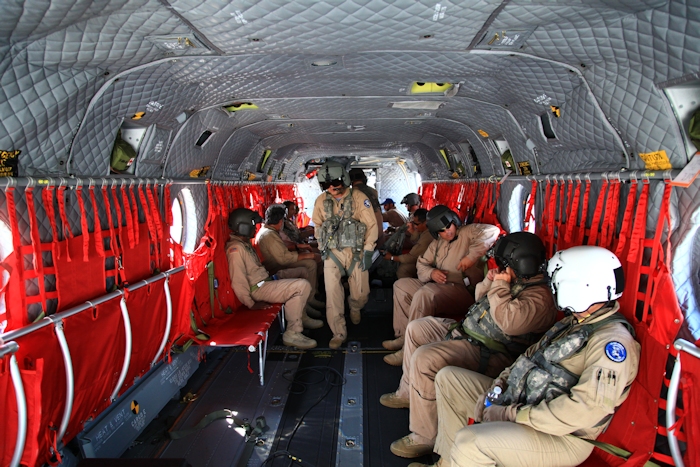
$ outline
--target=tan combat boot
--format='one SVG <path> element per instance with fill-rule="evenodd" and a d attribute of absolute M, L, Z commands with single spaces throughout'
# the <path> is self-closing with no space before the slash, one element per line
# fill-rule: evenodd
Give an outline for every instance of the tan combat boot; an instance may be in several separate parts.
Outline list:
<path fill-rule="evenodd" d="M 392 340 L 386 340 L 382 342 L 382 345 L 385 349 L 393 351 L 397 351 L 403 348 L 404 342 L 404 336 L 402 336 Z"/>
<path fill-rule="evenodd" d="M 298 348 L 303 350 L 315 348 L 317 346 L 317 342 L 313 339 L 307 337 L 300 333 L 288 330 L 283 334 L 283 341 L 284 345 Z"/>
<path fill-rule="evenodd" d="M 342 336 L 335 336 L 330 340 L 329 344 L 329 348 L 333 349 L 333 350 L 337 349 L 345 342 L 346 338 Z"/>
<path fill-rule="evenodd" d="M 355 310 L 351 309 L 350 312 L 350 318 L 352 323 L 356 325 L 360 323 L 361 321 L 361 311 L 359 310 Z"/>
<path fill-rule="evenodd" d="M 400 397 L 396 392 L 393 392 L 382 395 L 380 398 L 380 404 L 386 407 L 391 408 L 410 408 L 410 402 L 408 398 Z"/>
<path fill-rule="evenodd" d="M 383 359 L 386 363 L 392 366 L 402 366 L 403 356 L 403 349 L 400 350 L 394 353 L 386 355 Z"/>

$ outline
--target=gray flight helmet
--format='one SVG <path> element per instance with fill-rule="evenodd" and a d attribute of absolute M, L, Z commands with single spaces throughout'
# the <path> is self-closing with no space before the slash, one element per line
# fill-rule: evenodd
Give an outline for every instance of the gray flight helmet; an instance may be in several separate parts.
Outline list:
<path fill-rule="evenodd" d="M 246 208 L 238 208 L 230 213 L 228 220 L 229 228 L 236 234 L 241 236 L 250 238 L 254 237 L 256 231 L 255 226 L 263 221 L 263 218 L 256 212 Z"/>
<path fill-rule="evenodd" d="M 350 177 L 344 166 L 337 161 L 329 160 L 318 169 L 317 178 L 322 189 L 325 190 L 332 185 L 332 182 L 339 180 L 343 185 L 347 187 L 351 185 Z"/>
<path fill-rule="evenodd" d="M 542 241 L 537 235 L 527 232 L 516 232 L 504 236 L 498 239 L 492 248 L 494 258 L 499 267 L 503 268 L 510 267 L 515 273 L 518 278 L 527 279 L 546 271 L 546 258 L 545 247 Z"/>
<path fill-rule="evenodd" d="M 453 223 L 458 229 L 462 224 L 457 214 L 444 205 L 438 205 L 429 210 L 426 219 L 428 229 L 433 237 L 433 238 L 438 239 L 438 233 L 442 230 L 449 227 Z"/>

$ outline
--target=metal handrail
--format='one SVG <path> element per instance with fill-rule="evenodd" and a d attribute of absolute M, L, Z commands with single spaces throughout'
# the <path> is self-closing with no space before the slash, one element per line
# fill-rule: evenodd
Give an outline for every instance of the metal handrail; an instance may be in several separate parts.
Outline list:
<path fill-rule="evenodd" d="M 677 467 L 684 467 L 684 463 L 682 457 L 675 432 L 677 428 L 673 426 L 676 424 L 675 409 L 677 400 L 681 371 L 681 362 L 677 356 L 668 388 L 666 417 L 667 437 L 669 441 L 669 445 L 674 462 Z M 685 352 L 700 360 L 700 349 L 692 343 L 683 339 L 679 339 L 674 342 L 674 347 L 680 352 Z"/>
<path fill-rule="evenodd" d="M 8 342 L 0 346 L 0 358 L 10 354 L 10 371 L 15 393 L 18 414 L 17 435 L 13 456 L 9 465 L 11 467 L 18 467 L 23 453 L 26 440 L 27 424 L 27 412 L 26 399 L 22 382 L 20 371 L 14 354 L 19 350 L 19 345 L 15 342 Z"/>
<path fill-rule="evenodd" d="M 166 277 L 164 283 L 164 290 L 166 301 L 166 321 L 163 338 L 159 347 L 151 363 L 152 368 L 157 362 L 167 343 L 167 340 L 169 336 L 172 324 L 172 301 L 169 284 L 169 277 Z"/>

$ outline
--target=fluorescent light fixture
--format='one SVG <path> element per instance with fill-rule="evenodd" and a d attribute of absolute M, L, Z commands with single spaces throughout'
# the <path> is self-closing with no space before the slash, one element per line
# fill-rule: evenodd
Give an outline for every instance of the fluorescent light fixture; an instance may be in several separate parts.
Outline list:
<path fill-rule="evenodd" d="M 401 102 L 394 102 L 390 103 L 390 107 L 394 108 L 405 109 L 437 110 L 443 106 L 446 102 L 438 101 L 405 101 Z"/>

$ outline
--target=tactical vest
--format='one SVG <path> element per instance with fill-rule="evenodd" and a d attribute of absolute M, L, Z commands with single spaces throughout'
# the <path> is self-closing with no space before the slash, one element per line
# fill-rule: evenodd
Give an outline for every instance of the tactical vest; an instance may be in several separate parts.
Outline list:
<path fill-rule="evenodd" d="M 534 405 L 544 400 L 548 402 L 563 394 L 569 394 L 572 388 L 578 383 L 580 376 L 573 373 L 564 368 L 560 363 L 574 355 L 586 346 L 591 335 L 599 328 L 606 324 L 618 322 L 626 326 L 634 337 L 634 330 L 624 317 L 617 312 L 607 318 L 596 323 L 584 325 L 563 337 L 559 337 L 571 328 L 571 321 L 567 320 L 560 321 L 546 333 L 542 339 L 540 348 L 530 357 L 521 354 L 512 366 L 507 382 L 508 387 L 498 404 L 507 405 L 517 403 L 530 404 Z"/>
<path fill-rule="evenodd" d="M 333 211 L 335 201 L 330 194 L 326 193 L 326 199 L 323 201 L 326 218 L 321 225 L 318 238 L 318 245 L 325 260 L 330 250 L 335 249 L 341 250 L 345 248 L 351 248 L 354 254 L 356 255 L 363 251 L 365 240 L 366 227 L 364 223 L 352 217 L 354 212 L 352 188 L 349 188 L 350 192 L 343 200 L 338 214 L 334 214 Z"/>
<path fill-rule="evenodd" d="M 539 339 L 540 335 L 535 333 L 531 333 L 515 336 L 505 334 L 495 322 L 490 312 L 490 303 L 486 294 L 481 299 L 470 307 L 465 317 L 456 327 L 464 338 L 478 342 L 492 351 L 508 354 L 514 357 L 522 353 Z M 537 285 L 542 285 L 546 281 L 538 281 L 525 284 L 517 283 L 511 286 L 511 295 L 514 299 L 526 288 Z"/>
<path fill-rule="evenodd" d="M 399 255 L 401 254 L 406 237 L 406 232 L 409 225 L 405 224 L 400 226 L 384 244 L 383 248 L 388 252 L 393 255 Z"/>
<path fill-rule="evenodd" d="M 283 226 L 283 231 L 289 238 L 291 240 L 296 243 L 301 243 L 301 239 L 300 234 L 298 228 L 292 225 L 292 221 L 285 219 Z"/>

